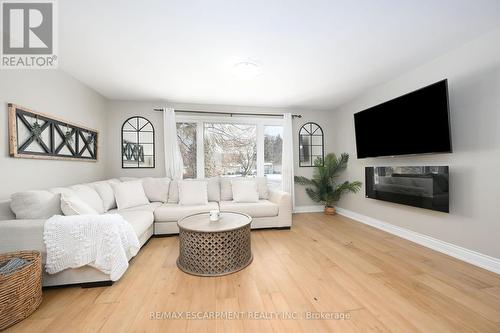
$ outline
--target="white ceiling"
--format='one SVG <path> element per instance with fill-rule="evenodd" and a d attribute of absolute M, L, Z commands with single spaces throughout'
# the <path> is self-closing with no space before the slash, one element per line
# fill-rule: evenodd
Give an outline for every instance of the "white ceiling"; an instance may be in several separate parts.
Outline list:
<path fill-rule="evenodd" d="M 326 0 L 320 1 L 272 0 L 140 1 L 96 0 L 74 1 L 59 1 L 59 56 L 61 68 L 110 99 L 141 100 L 162 100 L 181 102 L 279 107 L 332 108 L 346 101 L 370 86 L 389 80 L 478 36 L 500 26 L 500 0 Z M 263 73 L 251 81 L 240 81 L 231 73 L 234 63 L 247 60 L 259 61 Z"/>

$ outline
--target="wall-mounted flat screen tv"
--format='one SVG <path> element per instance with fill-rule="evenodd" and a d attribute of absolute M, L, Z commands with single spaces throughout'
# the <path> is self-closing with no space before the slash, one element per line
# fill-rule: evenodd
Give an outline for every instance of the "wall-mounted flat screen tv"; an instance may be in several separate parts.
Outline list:
<path fill-rule="evenodd" d="M 447 80 L 443 80 L 436 83 L 357 113 L 354 115 L 357 157 L 360 158 L 414 154 L 437 153 L 452 153 L 449 112 Z"/>
<path fill-rule="evenodd" d="M 369 198 L 429 209 L 444 212 L 449 212 L 449 166 L 388 166 L 386 167 L 365 167 L 365 175 L 366 197 Z"/>

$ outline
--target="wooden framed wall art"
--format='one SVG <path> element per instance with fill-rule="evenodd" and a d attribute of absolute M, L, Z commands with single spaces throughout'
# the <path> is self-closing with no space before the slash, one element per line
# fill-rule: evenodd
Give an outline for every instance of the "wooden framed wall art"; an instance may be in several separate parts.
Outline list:
<path fill-rule="evenodd" d="M 97 161 L 98 157 L 98 131 L 53 117 L 49 115 L 33 111 L 17 105 L 8 103 L 9 139 L 9 144 L 10 156 L 21 158 L 50 159 L 64 160 Z"/>

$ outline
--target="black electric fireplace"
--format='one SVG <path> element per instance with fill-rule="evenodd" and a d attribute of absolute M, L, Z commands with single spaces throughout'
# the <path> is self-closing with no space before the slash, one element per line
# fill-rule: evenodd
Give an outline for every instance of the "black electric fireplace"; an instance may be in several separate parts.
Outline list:
<path fill-rule="evenodd" d="M 387 167 L 366 167 L 365 171 L 366 197 L 386 201 L 418 207 L 449 213 L 449 166 L 389 166 Z"/>

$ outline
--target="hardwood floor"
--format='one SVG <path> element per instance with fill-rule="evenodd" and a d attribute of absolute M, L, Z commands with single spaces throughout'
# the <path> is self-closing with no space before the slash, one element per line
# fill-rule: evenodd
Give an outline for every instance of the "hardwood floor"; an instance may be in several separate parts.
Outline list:
<path fill-rule="evenodd" d="M 296 214 L 292 230 L 272 230 L 252 231 L 253 263 L 242 271 L 228 276 L 209 278 L 194 277 L 181 272 L 176 266 L 178 251 L 178 237 L 152 238 L 132 262 L 129 269 L 121 280 L 110 287 L 87 289 L 76 287 L 46 290 L 41 307 L 31 316 L 5 332 L 244 332 L 486 332 L 500 332 L 500 276 L 341 216 L 329 217 L 319 214 Z M 189 312 L 191 316 L 206 316 L 218 314 L 235 316 L 241 312 L 240 319 L 219 319 L 208 320 L 186 319 L 187 313 L 180 313 L 181 319 L 164 319 L 168 311 Z M 343 320 L 324 319 L 308 320 L 303 318 L 308 312 L 318 316 L 349 315 Z M 159 312 L 157 320 L 151 319 L 151 312 Z"/>

